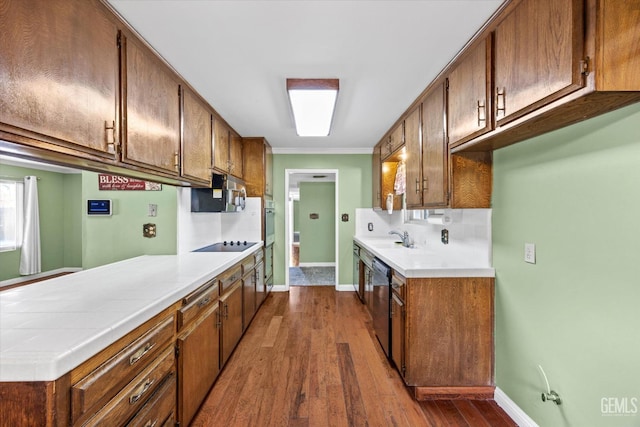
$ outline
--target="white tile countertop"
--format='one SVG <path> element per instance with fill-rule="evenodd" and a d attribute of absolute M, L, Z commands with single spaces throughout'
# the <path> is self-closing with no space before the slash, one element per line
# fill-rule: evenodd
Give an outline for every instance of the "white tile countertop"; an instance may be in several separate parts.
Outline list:
<path fill-rule="evenodd" d="M 476 251 L 471 248 L 467 249 L 458 247 L 454 250 L 436 249 L 419 247 L 407 248 L 397 243 L 397 237 L 367 237 L 355 236 L 354 241 L 395 270 L 407 278 L 465 277 L 495 277 L 495 271 L 491 266 L 489 258 L 481 252 Z"/>
<path fill-rule="evenodd" d="M 142 256 L 0 292 L 0 381 L 53 381 L 65 374 L 208 281 L 262 247 L 260 243 L 242 252 L 230 253 L 190 253 L 175 255 Z"/>

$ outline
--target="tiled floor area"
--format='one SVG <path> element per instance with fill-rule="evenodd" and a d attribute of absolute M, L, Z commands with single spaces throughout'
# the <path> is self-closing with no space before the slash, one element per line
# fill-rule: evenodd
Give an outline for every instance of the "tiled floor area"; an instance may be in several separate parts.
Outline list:
<path fill-rule="evenodd" d="M 289 282 L 290 286 L 320 286 L 335 285 L 335 267 L 290 267 L 289 272 Z"/>

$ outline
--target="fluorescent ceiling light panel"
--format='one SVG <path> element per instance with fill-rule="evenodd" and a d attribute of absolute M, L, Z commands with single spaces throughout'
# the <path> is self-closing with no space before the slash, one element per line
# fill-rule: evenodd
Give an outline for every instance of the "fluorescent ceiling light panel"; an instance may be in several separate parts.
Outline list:
<path fill-rule="evenodd" d="M 339 79 L 287 79 L 287 90 L 294 118 L 296 129 L 298 136 L 328 136 L 330 131 L 333 116 L 339 87 Z"/>

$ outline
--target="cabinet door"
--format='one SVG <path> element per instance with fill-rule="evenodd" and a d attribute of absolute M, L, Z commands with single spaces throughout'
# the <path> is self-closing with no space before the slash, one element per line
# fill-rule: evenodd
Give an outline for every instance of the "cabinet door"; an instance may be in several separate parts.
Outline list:
<path fill-rule="evenodd" d="M 241 179 L 243 178 L 243 149 L 242 138 L 234 132 L 231 132 L 229 143 L 229 172 L 233 175 Z"/>
<path fill-rule="evenodd" d="M 491 109 L 491 72 L 490 68 L 491 60 L 490 39 L 483 39 L 474 46 L 470 48 L 467 54 L 448 76 L 448 107 L 449 145 L 454 146 L 492 130 Z"/>
<path fill-rule="evenodd" d="M 230 129 L 219 119 L 214 117 L 214 159 L 213 166 L 220 171 L 229 173 L 229 149 Z"/>
<path fill-rule="evenodd" d="M 273 152 L 272 148 L 269 143 L 265 140 L 265 194 L 273 197 Z"/>
<path fill-rule="evenodd" d="M 121 40 L 122 46 L 122 66 L 125 83 L 123 93 L 123 147 L 122 162 L 148 167 L 177 176 L 179 169 L 180 127 L 180 109 L 179 82 L 176 76 L 145 46 L 136 38 L 123 36 Z"/>
<path fill-rule="evenodd" d="M 373 208 L 382 208 L 381 183 L 381 172 L 382 168 L 381 155 L 381 146 L 377 144 L 374 148 L 372 158 L 372 196 Z"/>
<path fill-rule="evenodd" d="M 117 134 L 118 121 L 117 116 L 119 98 L 117 28 L 109 13 L 97 0 L 17 0 L 5 1 L 0 6 L 0 91 L 0 131 L 7 132 L 2 139 L 12 139 L 6 134 L 16 135 L 31 140 L 49 143 L 48 149 L 56 150 L 65 147 L 105 158 L 115 159 L 114 139 Z"/>
<path fill-rule="evenodd" d="M 224 295 L 220 297 L 220 305 L 222 320 L 221 358 L 221 367 L 225 364 L 235 347 L 239 341 L 243 331 L 242 324 L 243 320 L 242 315 L 243 306 L 242 301 L 242 283 L 239 279 Z"/>
<path fill-rule="evenodd" d="M 256 305 L 256 287 L 255 270 L 251 270 L 249 273 L 244 276 L 242 280 L 243 286 L 243 330 L 246 330 L 253 317 L 255 313 Z"/>
<path fill-rule="evenodd" d="M 256 299 L 255 303 L 256 307 L 256 311 L 260 307 L 264 300 L 266 296 L 265 271 L 264 262 L 260 262 L 255 269 L 255 283 L 256 287 L 255 289 L 256 295 Z"/>
<path fill-rule="evenodd" d="M 391 306 L 391 357 L 399 372 L 400 372 L 403 377 L 405 373 L 404 354 L 404 347 L 405 343 L 404 336 L 405 323 L 404 312 L 404 302 L 394 293 L 392 293 Z"/>
<path fill-rule="evenodd" d="M 201 181 L 207 184 L 211 184 L 212 148 L 212 128 L 211 115 L 206 105 L 190 90 L 186 88 L 183 91 L 183 128 L 181 149 L 182 153 L 181 175 L 185 177 Z"/>
<path fill-rule="evenodd" d="M 423 137 L 422 166 L 422 198 L 424 207 L 445 207 L 448 203 L 448 169 L 447 165 L 448 151 L 445 133 L 445 89 L 444 84 L 431 91 L 424 100 L 422 105 Z"/>
<path fill-rule="evenodd" d="M 219 372 L 219 310 L 217 305 L 186 329 L 177 339 L 178 351 L 178 408 L 180 425 L 188 425 L 206 396 Z"/>
<path fill-rule="evenodd" d="M 583 0 L 522 0 L 497 27 L 495 31 L 495 111 L 497 124 L 501 125 L 582 87 L 583 83 L 580 67 L 583 51 Z"/>
<path fill-rule="evenodd" d="M 404 130 L 403 121 L 394 128 L 388 138 L 385 142 L 382 148 L 382 158 L 384 159 L 391 155 L 399 148 L 404 144 Z"/>
<path fill-rule="evenodd" d="M 406 201 L 407 207 L 420 207 L 422 203 L 421 178 L 421 168 L 422 136 L 420 112 L 421 108 L 419 104 L 406 118 L 404 124 L 405 128 L 406 166 Z"/>

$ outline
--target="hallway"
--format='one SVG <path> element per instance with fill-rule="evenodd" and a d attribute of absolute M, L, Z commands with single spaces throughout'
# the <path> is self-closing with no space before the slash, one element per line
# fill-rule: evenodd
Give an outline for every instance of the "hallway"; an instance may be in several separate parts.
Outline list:
<path fill-rule="evenodd" d="M 259 311 L 194 420 L 191 426 L 446 426 L 516 426 L 495 403 L 490 401 L 435 401 L 419 403 L 413 400 L 405 388 L 397 372 L 389 365 L 372 331 L 368 314 L 352 292 L 337 292 L 331 287 L 293 287 L 289 293 L 272 293 Z"/>

